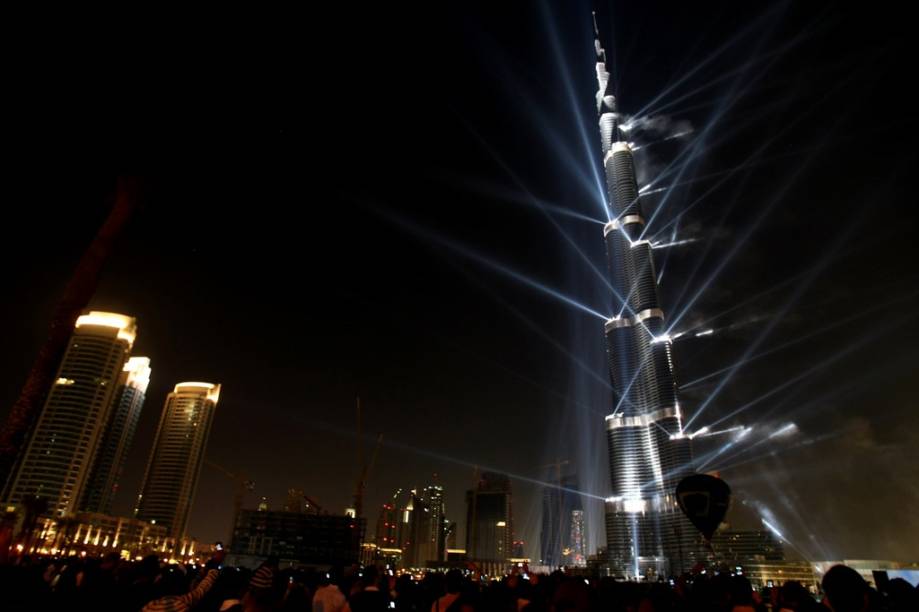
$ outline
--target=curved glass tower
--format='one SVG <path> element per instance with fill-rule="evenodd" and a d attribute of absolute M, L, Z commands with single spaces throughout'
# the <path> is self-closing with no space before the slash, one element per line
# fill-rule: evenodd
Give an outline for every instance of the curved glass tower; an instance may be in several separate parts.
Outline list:
<path fill-rule="evenodd" d="M 598 112 L 611 221 L 603 229 L 612 286 L 622 299 L 621 314 L 606 321 L 605 327 L 610 375 L 614 393 L 614 410 L 605 418 L 612 492 L 606 503 L 607 554 L 612 574 L 627 577 L 676 574 L 689 569 L 698 557 L 694 527 L 683 516 L 676 502 L 675 489 L 680 479 L 691 472 L 691 453 L 690 439 L 683 435 L 671 349 L 661 306 L 651 244 L 642 238 L 645 223 L 631 147 L 622 137 L 604 51 L 597 37 Z"/>

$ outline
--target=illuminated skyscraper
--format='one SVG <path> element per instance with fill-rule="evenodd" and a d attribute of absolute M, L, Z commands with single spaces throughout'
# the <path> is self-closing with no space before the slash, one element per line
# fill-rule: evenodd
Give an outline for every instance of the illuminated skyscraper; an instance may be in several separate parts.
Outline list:
<path fill-rule="evenodd" d="M 206 447 L 220 391 L 220 385 L 200 382 L 187 382 L 176 385 L 173 392 L 167 396 L 148 463 L 135 514 L 139 518 L 167 526 L 171 537 L 180 538 L 184 536 L 200 473 L 204 460 Z"/>
<path fill-rule="evenodd" d="M 26 496 L 35 495 L 48 499 L 48 513 L 58 517 L 74 513 L 89 478 L 96 450 L 102 439 L 119 385 L 119 378 L 136 336 L 136 322 L 134 318 L 119 314 L 93 311 L 78 318 L 69 344 L 60 365 L 55 382 L 49 392 L 33 433 L 7 486 L 7 500 L 17 504 Z"/>
<path fill-rule="evenodd" d="M 151 374 L 150 359 L 145 357 L 131 357 L 125 365 L 119 378 L 116 397 L 109 415 L 107 423 L 97 450 L 92 469 L 79 506 L 82 511 L 110 514 L 113 498 L 118 489 L 118 485 L 127 455 L 132 443 L 143 405 Z"/>
<path fill-rule="evenodd" d="M 569 543 L 567 556 L 570 564 L 578 567 L 586 565 L 586 538 L 584 514 L 584 510 L 572 510 L 570 520 Z"/>
<path fill-rule="evenodd" d="M 611 219 L 603 229 L 612 287 L 624 302 L 619 315 L 607 320 L 605 327 L 610 373 L 614 394 L 614 408 L 606 420 L 612 493 L 606 503 L 607 548 L 611 570 L 616 574 L 627 575 L 675 573 L 691 566 L 697 555 L 693 528 L 679 510 L 675 497 L 676 483 L 692 469 L 690 439 L 682 434 L 681 415 L 674 378 L 671 345 L 660 303 L 651 243 L 644 237 L 645 223 L 630 145 L 623 138 L 604 50 L 596 37 L 598 83 L 597 104 Z"/>
<path fill-rule="evenodd" d="M 437 483 L 424 488 L 423 495 L 425 501 L 431 513 L 430 532 L 427 537 L 431 543 L 430 553 L 431 557 L 426 560 L 437 561 L 442 561 L 446 560 L 446 553 L 445 532 L 446 524 L 443 491 L 443 487 Z"/>

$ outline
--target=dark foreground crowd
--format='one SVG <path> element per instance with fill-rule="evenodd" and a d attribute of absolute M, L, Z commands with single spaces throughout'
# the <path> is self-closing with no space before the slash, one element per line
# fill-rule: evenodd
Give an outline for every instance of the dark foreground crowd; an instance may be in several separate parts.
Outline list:
<path fill-rule="evenodd" d="M 273 612 L 277 611 L 358 612 L 410 611 L 417 612 L 540 612 L 623 611 L 646 612 L 677 611 L 754 612 L 798 612 L 919 611 L 918 590 L 902 579 L 891 580 L 882 593 L 869 586 L 854 569 L 836 565 L 824 575 L 820 600 L 794 581 L 758 593 L 745 577 L 726 574 L 686 577 L 672 583 L 631 583 L 606 579 L 587 579 L 558 572 L 548 575 L 512 575 L 485 583 L 456 571 L 428 574 L 418 582 L 409 575 L 392 576 L 373 567 L 326 573 L 279 568 L 276 560 L 271 559 L 254 571 L 222 565 L 220 556 L 201 566 L 164 565 L 153 555 L 140 562 L 123 562 L 114 555 L 101 560 L 23 558 L 14 564 L 0 566 L 0 611 L 80 610 L 142 612 Z"/>

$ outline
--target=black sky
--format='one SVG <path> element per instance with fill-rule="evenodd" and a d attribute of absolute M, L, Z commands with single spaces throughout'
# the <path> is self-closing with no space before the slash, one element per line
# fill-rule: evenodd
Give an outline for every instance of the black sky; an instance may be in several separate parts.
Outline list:
<path fill-rule="evenodd" d="M 21 55 L 8 91 L 2 271 L 10 298 L 1 307 L 9 328 L 0 383 L 0 406 L 11 406 L 42 340 L 56 298 L 110 202 L 113 177 L 121 171 L 144 175 L 144 198 L 105 273 L 91 307 L 133 314 L 140 323 L 135 353 L 152 357 L 153 379 L 118 506 L 130 509 L 166 391 L 181 380 L 210 380 L 224 384 L 208 454 L 214 462 L 249 473 L 275 506 L 294 484 L 337 513 L 349 504 L 356 470 L 354 397 L 362 396 L 368 435 L 381 430 L 386 438 L 368 488 L 368 514 L 397 487 L 423 486 L 436 471 L 447 489 L 447 513 L 459 520 L 476 464 L 539 480 L 554 457 L 577 457 L 582 489 L 603 496 L 606 456 L 600 436 L 609 394 L 510 309 L 603 375 L 602 323 L 429 239 L 436 233 L 603 311 L 611 310 L 602 285 L 542 212 L 501 195 L 526 197 L 503 163 L 539 198 L 585 215 L 598 216 L 596 197 L 577 178 L 597 163 L 590 2 L 457 4 L 416 10 L 388 4 L 293 14 L 128 18 L 117 28 L 92 28 Z M 735 375 L 697 421 L 701 426 L 782 385 L 788 385 L 725 423 L 774 427 L 796 422 L 798 437 L 766 439 L 722 473 L 750 508 L 762 503 L 802 553 L 811 556 L 902 558 L 919 549 L 915 318 L 915 103 L 909 93 L 915 57 L 906 16 L 877 11 L 846 12 L 835 3 L 758 7 L 729 3 L 601 3 L 600 23 L 625 114 L 639 110 L 687 72 L 695 70 L 662 104 L 716 82 L 663 111 L 672 125 L 641 136 L 649 141 L 691 124 L 695 135 L 647 148 L 639 159 L 649 180 L 704 132 L 707 146 L 683 179 L 734 169 L 773 136 L 758 165 L 738 174 L 685 214 L 681 236 L 702 240 L 670 250 L 661 286 L 668 314 L 677 313 L 730 254 L 731 258 L 684 317 L 686 329 L 790 278 L 781 289 L 744 304 L 712 326 L 735 326 L 711 337 L 675 342 L 678 377 L 684 383 L 731 364 L 769 328 L 757 354 L 851 316 L 851 322 L 749 364 Z M 205 467 L 190 529 L 204 540 L 223 538 L 228 528 L 233 484 Z M 597 267 L 606 267 L 599 226 L 562 217 L 555 219 Z M 536 523 L 534 485 L 517 479 L 517 535 L 533 542 Z M 662 225 L 715 184 L 712 178 L 675 190 L 660 218 Z M 689 415 L 714 391 L 712 383 L 682 394 Z M 581 113 L 593 160 L 584 149 L 577 114 Z M 736 42 L 710 62 L 705 59 L 734 38 Z M 762 222 L 744 238 L 753 221 L 771 205 Z"/>

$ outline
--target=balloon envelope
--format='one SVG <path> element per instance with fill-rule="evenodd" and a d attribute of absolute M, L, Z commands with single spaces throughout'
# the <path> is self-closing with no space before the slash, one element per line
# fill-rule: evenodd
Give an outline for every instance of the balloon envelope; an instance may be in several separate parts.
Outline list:
<path fill-rule="evenodd" d="M 730 488 L 724 481 L 719 478 L 705 474 L 694 474 L 681 480 L 676 489 L 676 496 L 680 508 L 697 529 L 709 540 L 724 518 L 729 507 L 731 492 Z"/>

